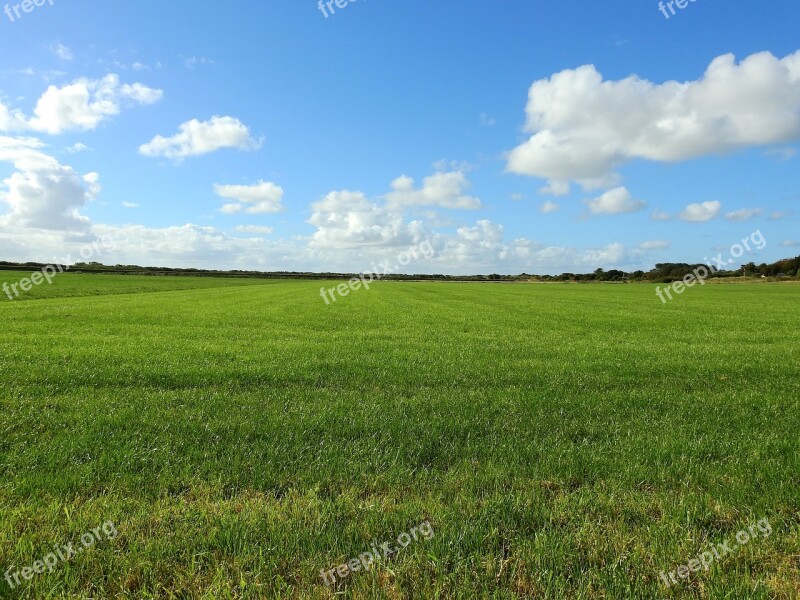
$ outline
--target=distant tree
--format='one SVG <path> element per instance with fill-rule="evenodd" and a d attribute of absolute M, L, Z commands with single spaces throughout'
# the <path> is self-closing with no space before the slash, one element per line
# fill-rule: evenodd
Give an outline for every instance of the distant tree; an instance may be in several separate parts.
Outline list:
<path fill-rule="evenodd" d="M 624 279 L 626 275 L 623 271 L 619 270 L 609 270 L 605 275 L 606 280 L 613 281 L 620 281 Z"/>

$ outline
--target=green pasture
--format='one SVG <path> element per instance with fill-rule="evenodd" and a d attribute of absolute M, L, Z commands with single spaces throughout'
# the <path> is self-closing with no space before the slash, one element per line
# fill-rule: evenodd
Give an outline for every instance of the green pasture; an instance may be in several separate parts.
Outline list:
<path fill-rule="evenodd" d="M 0 574 L 24 568 L 108 520 L 120 533 L 12 589 L 0 580 L 0 598 L 381 598 L 782 598 L 800 598 L 800 287 L 780 284 L 697 286 L 663 306 L 651 285 L 514 285 L 380 282 L 326 305 L 318 291 L 326 282 L 64 274 L 13 301 L 0 297 Z M 372 541 L 388 541 L 428 520 L 435 534 L 327 587 L 319 574 L 369 550 Z M 738 531 L 765 517 L 773 529 L 668 588 L 658 574 L 676 569 L 714 544 L 733 541 Z M 0 272 L 0 283 L 17 281 L 26 274 Z"/>

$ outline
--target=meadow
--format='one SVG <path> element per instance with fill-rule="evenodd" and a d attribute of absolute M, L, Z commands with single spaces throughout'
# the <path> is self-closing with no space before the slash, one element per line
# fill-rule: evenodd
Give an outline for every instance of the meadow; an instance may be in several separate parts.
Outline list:
<path fill-rule="evenodd" d="M 347 598 L 798 598 L 800 586 L 800 286 L 772 284 L 698 286 L 663 306 L 652 285 L 515 285 L 379 282 L 326 306 L 319 293 L 325 282 L 65 275 L 15 301 L 0 299 L 0 578 L 12 567 L 20 569 L 108 521 L 119 533 L 13 588 L 0 580 L 0 598 L 331 598 L 338 593 Z M 327 587 L 321 574 L 427 521 L 434 534 Z M 674 571 L 712 546 L 728 542 L 733 551 L 668 587 L 659 573 Z M 735 546 L 736 533 L 766 518 L 772 531 Z M 23 274 L 5 272 L 0 281 L 17 281 Z"/>

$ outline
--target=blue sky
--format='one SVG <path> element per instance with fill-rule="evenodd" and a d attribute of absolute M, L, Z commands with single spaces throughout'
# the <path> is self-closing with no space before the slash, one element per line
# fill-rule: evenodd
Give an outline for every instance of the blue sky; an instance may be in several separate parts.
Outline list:
<path fill-rule="evenodd" d="M 760 229 L 768 245 L 748 258 L 758 263 L 800 254 L 800 42 L 796 33 L 800 10 L 797 0 L 772 0 L 768 10 L 756 2 L 697 0 L 666 18 L 656 2 L 454 2 L 358 0 L 325 16 L 315 0 L 103 3 L 74 0 L 48 0 L 41 6 L 9 2 L 0 23 L 0 259 L 49 261 L 110 235 L 115 247 L 95 259 L 107 263 L 277 270 L 360 270 L 427 241 L 436 249 L 435 257 L 410 264 L 405 271 L 425 273 L 534 273 L 587 272 L 598 268 L 647 269 L 662 261 L 700 262 Z"/>

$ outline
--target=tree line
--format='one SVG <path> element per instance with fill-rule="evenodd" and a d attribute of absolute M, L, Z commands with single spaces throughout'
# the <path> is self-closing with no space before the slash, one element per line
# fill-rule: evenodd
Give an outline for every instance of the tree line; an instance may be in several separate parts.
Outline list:
<path fill-rule="evenodd" d="M 539 275 L 523 273 L 516 275 L 489 274 L 481 275 L 407 274 L 386 274 L 381 280 L 408 281 L 522 282 L 534 281 L 591 282 L 638 282 L 669 283 L 680 280 L 705 264 L 671 263 L 657 263 L 654 268 L 647 272 L 640 270 L 630 272 L 614 269 L 606 271 L 600 267 L 591 273 L 563 273 L 559 275 Z M 212 277 L 309 279 L 349 279 L 357 277 L 359 273 L 312 272 L 232 270 L 208 270 L 192 268 L 147 267 L 136 265 L 107 265 L 97 262 L 80 262 L 68 267 L 70 272 L 77 273 Z M 770 264 L 763 263 L 758 265 L 752 262 L 742 265 L 738 269 L 714 271 L 708 278 L 731 278 L 735 277 L 800 278 L 800 256 L 780 260 Z M 17 263 L 0 261 L 0 270 L 40 270 L 48 264 L 35 262 Z"/>

